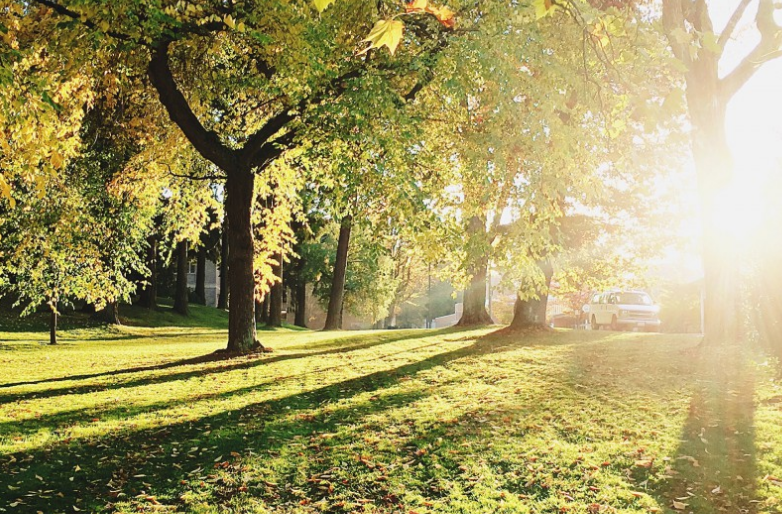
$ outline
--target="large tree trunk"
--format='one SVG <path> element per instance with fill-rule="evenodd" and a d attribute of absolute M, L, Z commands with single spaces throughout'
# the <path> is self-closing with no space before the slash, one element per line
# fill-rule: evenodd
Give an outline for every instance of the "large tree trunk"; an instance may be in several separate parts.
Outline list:
<path fill-rule="evenodd" d="M 140 301 L 141 305 L 149 309 L 153 309 L 157 308 L 156 297 L 157 299 L 157 262 L 158 240 L 154 234 L 147 239 L 148 243 L 146 264 L 149 270 L 148 283 L 142 291 Z"/>
<path fill-rule="evenodd" d="M 57 338 L 56 334 L 57 330 L 58 315 L 56 307 L 56 302 L 52 302 L 50 305 L 50 340 L 49 345 L 57 345 Z"/>
<path fill-rule="evenodd" d="M 469 284 L 463 295 L 463 314 L 456 326 L 475 326 L 491 324 L 493 322 L 486 308 L 486 297 L 488 266 L 489 259 L 487 254 L 481 250 L 480 254 L 472 256 L 473 261 L 468 268 L 471 276 Z M 472 241 L 485 236 L 485 223 L 483 219 L 474 215 L 468 222 L 467 231 L 468 240 Z"/>
<path fill-rule="evenodd" d="M 278 263 L 272 267 L 274 275 L 280 279 L 280 281 L 274 284 L 271 288 L 269 296 L 269 314 L 268 325 L 272 327 L 282 327 L 282 314 L 283 292 L 283 273 L 282 254 L 274 256 Z"/>
<path fill-rule="evenodd" d="M 476 326 L 492 324 L 493 322 L 486 308 L 486 293 L 488 266 L 488 257 L 481 257 L 472 267 L 471 279 L 469 284 L 463 295 L 463 312 L 462 316 L 457 324 L 459 326 Z"/>
<path fill-rule="evenodd" d="M 347 265 L 349 244 L 352 226 L 352 216 L 348 215 L 343 219 L 340 227 L 336 258 L 334 266 L 332 285 L 328 306 L 326 319 L 324 330 L 337 330 L 342 328 L 342 314 L 344 299 L 344 293 Z"/>
<path fill-rule="evenodd" d="M 544 276 L 544 287 L 540 288 L 536 291 L 537 297 L 526 300 L 522 300 L 518 294 L 514 306 L 514 315 L 510 327 L 512 329 L 521 329 L 531 327 L 542 327 L 546 325 L 546 313 L 548 297 L 548 293 L 553 275 L 553 267 L 550 260 L 538 262 L 538 265 Z"/>
<path fill-rule="evenodd" d="M 385 328 L 396 328 L 397 324 L 397 319 L 396 310 L 397 306 L 396 302 L 392 302 L 392 303 L 389 307 L 389 313 L 385 320 L 384 325 L 385 323 Z"/>
<path fill-rule="evenodd" d="M 707 344 L 719 344 L 736 341 L 739 333 L 739 287 L 738 250 L 735 238 L 720 219 L 726 217 L 718 211 L 729 208 L 720 200 L 732 177 L 732 160 L 728 150 L 725 129 L 725 102 L 718 100 L 715 92 L 709 92 L 706 87 L 688 87 L 688 100 L 692 125 L 692 149 L 697 172 L 703 233 L 702 243 L 704 278 L 703 312 L 704 338 Z"/>
<path fill-rule="evenodd" d="M 761 40 L 724 79 L 719 76 L 720 53 L 703 48 L 693 55 L 689 37 L 683 41 L 681 35 L 685 33 L 700 43 L 703 34 L 713 33 L 713 25 L 706 1 L 663 0 L 662 22 L 672 53 L 686 65 L 686 97 L 691 126 L 692 151 L 696 168 L 701 207 L 704 279 L 703 304 L 704 341 L 708 344 L 719 344 L 736 341 L 739 333 L 738 254 L 735 238 L 719 215 L 721 210 L 726 210 L 725 199 L 733 174 L 733 167 L 725 132 L 725 115 L 727 104 L 732 96 L 770 56 L 778 52 L 780 33 L 776 27 L 772 0 L 760 0 L 755 23 L 761 34 Z M 749 3 L 741 1 L 719 38 L 719 46 L 724 45 L 731 36 Z"/>
<path fill-rule="evenodd" d="M 254 297 L 255 285 L 253 269 L 254 246 L 251 221 L 254 192 L 254 174 L 249 170 L 235 170 L 229 174 L 226 183 L 227 196 L 226 208 L 229 226 L 228 235 L 229 252 L 228 265 L 230 272 L 228 284 L 231 296 L 229 315 L 229 335 L 227 349 L 234 352 L 246 352 L 252 350 L 256 342 L 255 305 Z"/>
<path fill-rule="evenodd" d="M 101 321 L 108 324 L 115 325 L 122 325 L 119 318 L 118 307 L 118 301 L 107 303 L 105 307 L 101 310 L 96 312 L 93 316 L 94 319 Z"/>
<path fill-rule="evenodd" d="M 176 256 L 177 272 L 173 310 L 179 314 L 185 316 L 189 316 L 189 303 L 187 281 L 188 264 L 187 253 L 187 241 L 179 241 L 176 246 Z"/>
<path fill-rule="evenodd" d="M 202 244 L 197 251 L 196 279 L 195 284 L 195 295 L 198 299 L 199 304 L 206 305 L 205 286 L 206 260 L 206 249 Z"/>
<path fill-rule="evenodd" d="M 224 217 L 221 238 L 220 273 L 220 290 L 218 299 L 217 308 L 225 310 L 224 309 L 228 308 L 229 286 L 229 279 L 228 281 L 229 271 L 228 265 L 229 257 L 229 227 L 227 213 Z M 226 206 L 227 204 L 227 194 L 226 196 Z"/>

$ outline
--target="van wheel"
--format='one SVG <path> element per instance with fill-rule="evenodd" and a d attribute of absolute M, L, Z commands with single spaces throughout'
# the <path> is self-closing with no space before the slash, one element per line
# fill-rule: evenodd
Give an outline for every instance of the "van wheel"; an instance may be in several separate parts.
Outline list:
<path fill-rule="evenodd" d="M 597 318 L 593 315 L 591 319 L 591 329 L 594 330 L 598 330 L 600 329 L 600 325 L 597 323 L 596 319 Z"/>
<path fill-rule="evenodd" d="M 615 331 L 619 331 L 619 326 L 617 321 L 617 317 L 614 315 L 612 318 L 611 324 L 610 326 L 611 330 Z"/>

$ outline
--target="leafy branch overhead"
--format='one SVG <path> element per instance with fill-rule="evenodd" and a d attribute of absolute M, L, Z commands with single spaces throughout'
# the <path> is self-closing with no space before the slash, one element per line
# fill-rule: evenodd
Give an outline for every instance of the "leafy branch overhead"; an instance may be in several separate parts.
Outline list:
<path fill-rule="evenodd" d="M 402 39 L 404 28 L 404 23 L 396 18 L 403 14 L 428 14 L 433 16 L 445 27 L 449 29 L 456 28 L 455 12 L 446 6 L 439 6 L 426 0 L 413 0 L 404 3 L 404 13 L 400 13 L 392 18 L 377 21 L 373 28 L 363 41 L 371 44 L 358 54 L 366 54 L 369 50 L 386 46 L 393 56 Z M 336 0 L 313 0 L 314 7 L 321 13 L 330 6 Z"/>

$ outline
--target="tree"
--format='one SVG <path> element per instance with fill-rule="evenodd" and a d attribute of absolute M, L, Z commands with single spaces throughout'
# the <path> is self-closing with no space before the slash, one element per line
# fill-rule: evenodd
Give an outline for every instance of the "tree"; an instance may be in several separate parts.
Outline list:
<path fill-rule="evenodd" d="M 176 243 L 176 247 L 174 252 L 174 256 L 176 268 L 176 284 L 175 288 L 173 310 L 184 317 L 189 315 L 189 293 L 187 283 L 187 276 L 189 267 L 188 256 L 188 242 L 185 240 L 181 240 Z"/>
<path fill-rule="evenodd" d="M 134 272 L 144 273 L 145 269 L 136 249 L 142 247 L 149 229 L 143 211 L 144 203 L 129 195 L 118 185 L 108 181 L 124 158 L 120 152 L 113 151 L 99 132 L 86 132 L 97 141 L 91 150 L 69 164 L 61 174 L 48 178 L 46 185 L 28 185 L 19 180 L 15 185 L 15 194 L 18 202 L 15 208 L 0 207 L 0 283 L 4 293 L 16 295 L 16 305 L 24 305 L 23 315 L 31 313 L 40 305 L 46 304 L 51 313 L 50 342 L 55 344 L 57 320 L 60 306 L 83 300 L 95 305 L 99 309 L 127 299 L 136 288 L 129 276 Z M 40 187 L 47 193 L 41 194 Z"/>
<path fill-rule="evenodd" d="M 773 0 L 758 0 L 754 23 L 760 37 L 758 42 L 744 57 L 736 67 L 721 77 L 719 68 L 727 47 L 752 0 L 736 0 L 735 8 L 726 25 L 720 33 L 716 34 L 706 0 L 663 0 L 662 19 L 665 33 L 672 52 L 682 65 L 689 118 L 692 128 L 692 153 L 697 173 L 703 231 L 704 303 L 704 340 L 711 344 L 734 341 L 738 338 L 739 321 L 737 249 L 735 243 L 719 220 L 717 212 L 724 207 L 719 203 L 720 194 L 730 186 L 734 171 L 725 133 L 725 114 L 728 103 L 764 63 L 782 56 L 782 28 L 775 21 L 775 4 Z"/>
<path fill-rule="evenodd" d="M 361 90 L 362 84 L 395 97 L 414 96 L 430 78 L 428 59 L 443 47 L 444 32 L 453 27 L 453 11 L 432 5 L 412 10 L 435 20 L 433 24 L 419 19 L 407 37 L 416 43 L 405 45 L 404 58 L 391 59 L 378 52 L 363 52 L 363 57 L 353 58 L 361 33 L 368 34 L 369 49 L 386 45 L 393 54 L 401 39 L 403 23 L 389 16 L 404 10 L 404 5 L 341 0 L 316 18 L 305 3 L 278 2 L 260 8 L 253 3 L 216 4 L 205 2 L 161 6 L 153 2 L 126 2 L 113 4 L 112 9 L 76 2 L 37 0 L 33 2 L 12 2 L 10 8 L 21 18 L 23 29 L 44 27 L 57 33 L 47 48 L 67 57 L 77 49 L 61 41 L 100 40 L 98 53 L 123 57 L 95 72 L 96 77 L 116 68 L 116 61 L 138 75 L 144 68 L 164 110 L 197 152 L 226 175 L 228 231 L 231 302 L 228 350 L 246 351 L 255 345 L 252 212 L 255 175 L 268 169 L 278 157 L 302 138 L 308 121 L 349 107 L 346 98 Z M 136 88 L 135 98 L 146 101 L 151 97 L 140 81 L 119 82 L 124 86 Z M 78 47 L 80 58 L 96 51 L 86 45 Z M 65 60 L 69 74 L 76 70 L 77 59 Z M 266 17 L 270 7 L 279 15 Z M 321 9 L 331 2 L 316 2 Z M 33 37 L 35 29 L 24 33 Z M 335 44 L 323 45 L 325 39 Z"/>

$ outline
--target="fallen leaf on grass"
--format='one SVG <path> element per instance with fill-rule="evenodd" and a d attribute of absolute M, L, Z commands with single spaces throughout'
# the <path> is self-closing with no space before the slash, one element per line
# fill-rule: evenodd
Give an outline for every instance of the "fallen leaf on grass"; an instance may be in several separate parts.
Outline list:
<path fill-rule="evenodd" d="M 677 460 L 685 460 L 689 462 L 694 466 L 692 467 L 700 467 L 699 464 L 698 460 L 691 456 L 687 455 L 683 455 L 679 457 L 678 456 Z"/>
<path fill-rule="evenodd" d="M 675 501 L 673 501 L 672 504 L 673 508 L 677 510 L 684 510 L 687 508 L 687 504 L 681 502 Z"/>

